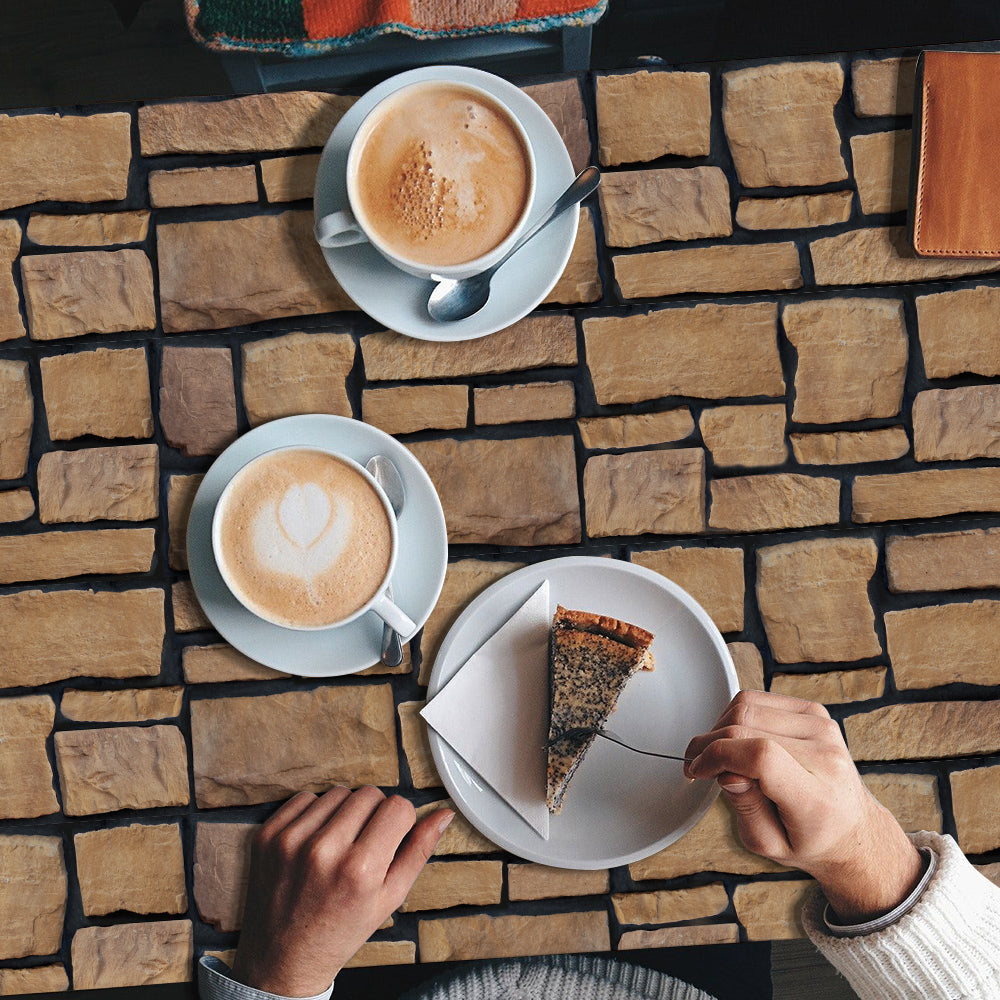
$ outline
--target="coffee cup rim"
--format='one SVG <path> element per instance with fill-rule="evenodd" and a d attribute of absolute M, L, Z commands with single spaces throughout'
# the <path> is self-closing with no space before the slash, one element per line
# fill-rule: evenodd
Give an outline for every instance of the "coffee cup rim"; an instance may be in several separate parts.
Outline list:
<path fill-rule="evenodd" d="M 219 496 L 213 512 L 211 530 L 211 542 L 214 561 L 224 583 L 236 601 L 246 610 L 257 618 L 275 626 L 299 632 L 312 632 L 338 628 L 348 624 L 367 612 L 384 592 L 391 580 L 395 570 L 398 553 L 398 522 L 387 495 L 371 473 L 356 460 L 333 449 L 311 444 L 288 444 L 271 448 L 250 458 L 232 474 Z M 362 475 L 378 496 L 388 517 L 391 539 L 391 553 L 387 571 L 370 599 L 363 605 L 349 615 L 328 624 L 314 625 L 296 625 L 271 617 L 249 602 L 234 583 L 221 553 L 221 523 L 225 502 L 231 494 L 232 486 L 244 471 L 257 462 L 267 457 L 286 451 L 312 451 L 328 455 L 346 464 Z"/>

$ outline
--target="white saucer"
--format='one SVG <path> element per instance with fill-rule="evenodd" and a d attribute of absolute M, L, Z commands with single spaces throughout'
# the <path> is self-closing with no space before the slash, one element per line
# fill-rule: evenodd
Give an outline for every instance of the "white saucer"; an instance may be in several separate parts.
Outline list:
<path fill-rule="evenodd" d="M 442 506 L 429 476 L 409 451 L 383 431 L 353 419 L 330 415 L 302 415 L 269 422 L 240 437 L 216 459 L 200 485 L 191 510 L 187 534 L 187 549 L 191 579 L 200 605 L 218 632 L 233 646 L 257 662 L 295 675 L 318 677 L 350 674 L 379 662 L 383 621 L 370 612 L 343 626 L 316 631 L 297 631 L 267 623 L 246 610 L 227 588 L 216 565 L 211 542 L 211 524 L 216 503 L 228 481 L 247 461 L 271 449 L 291 445 L 318 446 L 334 449 L 364 465 L 374 454 L 386 454 L 396 465 L 404 482 L 406 502 L 399 520 L 399 553 L 393 581 L 394 600 L 420 628 L 426 621 L 440 594 L 447 565 L 447 536 Z"/>
<path fill-rule="evenodd" d="M 550 583 L 550 611 L 558 604 L 621 618 L 653 632 L 654 671 L 638 673 L 625 688 L 608 728 L 641 748 L 682 755 L 691 737 L 709 730 L 739 688 L 726 642 L 705 611 L 682 588 L 647 568 L 617 560 L 594 557 L 566 557 L 538 563 L 512 573 L 485 590 L 463 611 L 442 642 L 430 679 L 427 697 L 432 698 L 480 645 L 498 629 L 546 578 Z M 628 864 L 661 850 L 692 828 L 719 794 L 716 782 L 689 782 L 679 762 L 643 756 L 598 739 L 591 747 L 570 784 L 563 812 L 551 817 L 549 839 L 544 839 L 464 762 L 434 730 L 427 730 L 435 765 L 453 801 L 473 826 L 499 846 L 525 859 L 554 867 L 592 870 Z"/>
<path fill-rule="evenodd" d="M 493 280 L 490 300 L 482 310 L 465 320 L 447 324 L 431 321 L 425 306 L 433 284 L 408 275 L 387 262 L 369 243 L 323 250 L 327 263 L 345 292 L 363 310 L 387 328 L 419 339 L 435 341 L 459 341 L 481 337 L 509 326 L 532 311 L 548 295 L 565 269 L 575 240 L 579 214 L 577 205 L 543 230 L 503 266 Z M 486 72 L 462 66 L 437 66 L 417 69 L 394 76 L 366 93 L 342 118 L 327 141 L 318 169 L 314 199 L 315 218 L 347 208 L 346 165 L 350 144 L 362 120 L 379 100 L 402 86 L 426 80 L 447 80 L 475 84 L 502 100 L 518 118 L 527 134 L 536 158 L 536 194 L 528 226 L 554 202 L 576 175 L 561 135 L 539 105 L 513 84 Z"/>

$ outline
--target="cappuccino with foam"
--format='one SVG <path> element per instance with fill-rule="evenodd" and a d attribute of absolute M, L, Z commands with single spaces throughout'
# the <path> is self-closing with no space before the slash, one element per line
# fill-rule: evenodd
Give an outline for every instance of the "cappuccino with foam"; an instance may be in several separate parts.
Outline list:
<path fill-rule="evenodd" d="M 351 617 L 379 594 L 393 560 L 393 530 L 383 499 L 365 475 L 354 466 L 329 453 L 311 448 L 287 448 L 264 454 L 238 472 L 221 497 L 216 514 L 215 540 L 217 561 L 229 587 L 247 608 L 269 621 L 292 628 L 314 628 L 332 625 Z"/>

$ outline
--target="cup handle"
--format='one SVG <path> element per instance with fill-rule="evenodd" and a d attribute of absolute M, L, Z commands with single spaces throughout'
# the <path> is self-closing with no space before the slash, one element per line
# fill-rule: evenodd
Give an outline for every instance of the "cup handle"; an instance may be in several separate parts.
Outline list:
<path fill-rule="evenodd" d="M 366 241 L 367 237 L 361 229 L 353 213 L 349 210 L 344 210 L 324 216 L 317 221 L 314 228 L 314 235 L 320 246 L 328 248 L 336 248 L 355 244 Z"/>
<path fill-rule="evenodd" d="M 416 625 L 407 615 L 382 592 L 376 598 L 369 609 L 375 613 L 394 630 L 400 634 L 401 641 L 405 642 L 409 640 L 416 631 Z"/>

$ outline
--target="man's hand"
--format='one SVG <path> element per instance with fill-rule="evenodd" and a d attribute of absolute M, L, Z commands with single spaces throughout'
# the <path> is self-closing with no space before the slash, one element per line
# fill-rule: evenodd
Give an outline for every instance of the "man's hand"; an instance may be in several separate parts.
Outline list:
<path fill-rule="evenodd" d="M 234 978 L 257 989 L 290 997 L 311 997 L 326 990 L 345 963 L 403 900 L 454 814 L 440 809 L 416 823 L 413 804 L 398 796 L 388 798 L 373 786 L 354 791 L 337 786 L 320 797 L 304 791 L 293 797 L 262 825 L 254 838 L 242 931 L 233 967 Z"/>
<path fill-rule="evenodd" d="M 740 837 L 747 849 L 782 864 L 800 869 L 815 877 L 841 920 L 854 924 L 890 911 L 909 894 L 921 877 L 922 859 L 891 814 L 867 790 L 851 758 L 839 728 L 822 705 L 769 693 L 740 691 L 709 733 L 693 738 L 685 754 L 694 759 L 684 767 L 689 778 L 717 779 L 736 811 Z"/>

